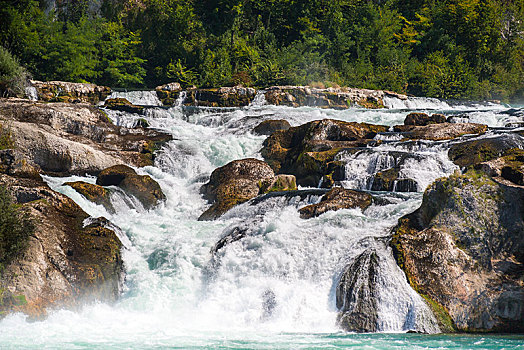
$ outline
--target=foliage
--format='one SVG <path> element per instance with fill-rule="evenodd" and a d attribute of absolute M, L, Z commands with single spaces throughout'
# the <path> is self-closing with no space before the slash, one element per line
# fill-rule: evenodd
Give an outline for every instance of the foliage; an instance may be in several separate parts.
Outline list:
<path fill-rule="evenodd" d="M 28 214 L 22 211 L 17 205 L 13 204 L 4 186 L 0 186 L 0 269 L 3 268 L 25 248 L 28 242 L 28 238 L 33 234 L 35 227 Z"/>
<path fill-rule="evenodd" d="M 44 13 L 38 1 L 0 2 L 0 44 L 9 49 L 39 79 L 56 79 L 91 82 L 121 87 L 151 87 L 172 81 L 204 87 L 239 84 L 263 87 L 278 84 L 308 84 L 312 82 L 370 88 L 388 89 L 412 94 L 448 98 L 472 98 L 514 100 L 524 100 L 524 0 L 374 0 L 267 0 L 147 0 L 63 1 L 64 6 L 49 14 Z M 101 3 L 100 11 L 91 10 Z"/>
<path fill-rule="evenodd" d="M 29 75 L 24 67 L 22 67 L 17 59 L 10 54 L 8 50 L 0 46 L 0 97 L 11 96 L 19 96 L 24 94 L 24 88 L 29 77 Z"/>

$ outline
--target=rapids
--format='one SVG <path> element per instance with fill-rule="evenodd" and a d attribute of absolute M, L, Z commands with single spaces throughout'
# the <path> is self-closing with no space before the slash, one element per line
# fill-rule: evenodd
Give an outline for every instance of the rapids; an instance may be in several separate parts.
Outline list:
<path fill-rule="evenodd" d="M 411 98 L 407 101 L 389 99 L 384 110 L 351 109 L 333 110 L 307 107 L 293 108 L 266 105 L 263 95 L 247 108 L 207 108 L 181 107 L 183 100 L 169 108 L 161 107 L 156 95 L 149 92 L 114 93 L 109 97 L 125 97 L 133 103 L 147 106 L 145 116 L 150 126 L 171 133 L 174 138 L 159 153 L 154 166 L 137 169 L 138 173 L 151 175 L 160 184 L 168 199 L 156 209 L 147 212 L 135 199 L 116 189 L 111 199 L 117 211 L 114 215 L 85 199 L 63 182 L 81 180 L 94 183 L 94 177 L 44 178 L 52 188 L 69 196 L 93 217 L 104 216 L 120 227 L 126 278 L 120 300 L 114 305 L 99 303 L 84 305 L 81 310 L 55 310 L 43 321 L 28 323 L 21 314 L 10 315 L 0 322 L 0 347 L 15 348 L 236 348 L 340 348 L 358 346 L 373 348 L 401 348 L 405 346 L 452 348 L 464 343 L 477 348 L 497 348 L 519 344 L 520 338 L 483 337 L 403 334 L 409 330 L 434 333 L 439 331 L 435 319 L 422 299 L 408 284 L 386 244 L 391 229 L 400 217 L 418 208 L 425 188 L 436 178 L 452 174 L 458 168 L 446 158 L 450 142 L 400 142 L 400 137 L 394 133 L 376 135 L 383 143 L 378 147 L 338 156 L 347 164 L 343 187 L 367 190 L 373 174 L 397 164 L 401 157 L 400 178 L 410 178 L 416 182 L 417 192 L 408 193 L 390 192 L 374 193 L 383 200 L 382 205 L 374 204 L 363 212 L 359 209 L 330 212 L 308 220 L 300 219 L 297 208 L 319 200 L 319 195 L 268 198 L 264 200 L 253 200 L 238 206 L 216 221 L 202 222 L 196 220 L 208 206 L 199 193 L 199 189 L 213 170 L 233 160 L 249 157 L 261 158 L 259 151 L 265 138 L 253 135 L 250 131 L 264 119 L 286 119 L 293 126 L 324 118 L 389 125 L 402 124 L 406 115 L 414 110 L 443 113 L 487 124 L 493 128 L 489 135 L 505 131 L 505 125 L 523 120 L 507 106 L 494 104 L 474 105 L 455 105 L 433 99 Z M 337 325 L 336 286 L 345 268 L 360 254 L 370 248 L 379 253 L 378 329 L 382 334 L 345 334 Z M 142 115 L 106 110 L 115 124 L 131 127 Z M 215 243 L 238 227 L 246 231 L 246 236 L 215 251 Z"/>

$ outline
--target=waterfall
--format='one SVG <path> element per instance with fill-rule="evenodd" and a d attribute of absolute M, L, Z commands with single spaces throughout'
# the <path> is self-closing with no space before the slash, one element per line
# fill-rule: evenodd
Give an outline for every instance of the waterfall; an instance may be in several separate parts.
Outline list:
<path fill-rule="evenodd" d="M 266 105 L 267 103 L 265 96 L 266 91 L 264 90 L 257 90 L 256 94 L 253 100 L 250 105 L 250 107 L 261 107 Z"/>
<path fill-rule="evenodd" d="M 177 99 L 174 104 L 174 106 L 178 107 L 183 106 L 183 104 L 187 96 L 187 91 L 183 90 L 185 91 L 180 91 L 179 95 Z"/>
<path fill-rule="evenodd" d="M 126 92 L 113 91 L 107 98 L 124 98 L 133 104 L 137 105 L 146 106 L 162 106 L 162 102 L 159 99 L 155 91 L 124 91 Z"/>
<path fill-rule="evenodd" d="M 25 94 L 28 99 L 32 101 L 37 101 L 38 99 L 38 93 L 36 88 L 32 86 L 27 86 L 25 89 Z"/>

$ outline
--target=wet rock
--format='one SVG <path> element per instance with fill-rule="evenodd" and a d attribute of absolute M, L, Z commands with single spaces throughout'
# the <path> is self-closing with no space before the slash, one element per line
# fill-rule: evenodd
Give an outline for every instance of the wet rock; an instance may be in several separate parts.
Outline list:
<path fill-rule="evenodd" d="M 367 193 L 337 187 L 333 188 L 323 196 L 320 202 L 316 204 L 309 205 L 300 209 L 299 212 L 301 218 L 306 219 L 318 216 L 328 211 L 334 211 L 342 209 L 359 208 L 363 210 L 370 206 L 372 202 L 372 196 Z"/>
<path fill-rule="evenodd" d="M 394 126 L 395 131 L 404 132 L 404 137 L 415 140 L 447 140 L 452 139 L 469 134 L 484 134 L 487 130 L 487 126 L 483 124 L 465 123 L 442 123 L 438 124 L 431 124 L 424 126 Z"/>
<path fill-rule="evenodd" d="M 259 184 L 260 189 L 259 192 L 262 193 L 275 192 L 286 191 L 290 191 L 297 190 L 296 179 L 294 175 L 288 175 L 280 174 L 271 179 L 264 180 Z"/>
<path fill-rule="evenodd" d="M 184 101 L 184 105 L 189 106 L 220 107 L 239 107 L 248 106 L 253 100 L 256 94 L 256 90 L 252 88 L 247 88 L 240 86 L 233 87 L 225 87 L 210 89 L 193 89 L 187 90 L 187 95 Z"/>
<path fill-rule="evenodd" d="M 175 82 L 170 83 L 158 86 L 155 89 L 158 97 L 164 106 L 172 106 L 179 97 L 182 90 L 181 85 Z"/>
<path fill-rule="evenodd" d="M 514 148 L 520 148 L 524 147 L 524 139 L 520 136 L 516 134 L 504 134 L 499 136 L 475 140 L 467 141 L 457 144 L 451 146 L 448 152 L 448 157 L 457 165 L 461 167 L 474 166 L 478 164 L 492 160 L 501 156 L 507 151 Z"/>
<path fill-rule="evenodd" d="M 336 290 L 336 305 L 339 310 L 337 321 L 342 328 L 347 331 L 358 332 L 376 332 L 378 319 L 377 310 L 377 302 L 379 297 L 377 287 L 377 279 L 379 268 L 378 256 L 376 252 L 372 250 L 368 250 L 358 256 L 347 266 L 338 283 Z"/>
<path fill-rule="evenodd" d="M 287 130 L 292 126 L 285 120 L 265 120 L 258 125 L 253 129 L 253 133 L 257 135 L 270 135 L 274 132 L 278 130 Z"/>
<path fill-rule="evenodd" d="M 116 234 L 117 229 L 103 218 L 93 219 L 69 198 L 52 190 L 41 179 L 13 177 L 0 173 L 0 185 L 5 187 L 13 194 L 25 192 L 35 194 L 35 199 L 31 201 L 23 200 L 23 206 L 36 226 L 34 233 L 29 237 L 26 248 L 5 267 L 0 278 L 0 287 L 3 291 L 2 298 L 5 302 L 0 304 L 1 313 L 23 312 L 35 319 L 43 317 L 49 308 L 74 307 L 79 306 L 87 301 L 98 300 L 109 302 L 116 301 L 120 293 L 124 272 L 120 249 L 122 245 Z"/>
<path fill-rule="evenodd" d="M 91 174 L 95 175 L 103 169 L 116 164 L 126 163 L 138 166 L 152 165 L 155 151 L 172 138 L 172 136 L 155 130 L 142 128 L 130 129 L 113 125 L 105 113 L 92 106 L 84 104 L 51 103 L 33 102 L 27 100 L 3 99 L 0 102 L 0 117 L 6 122 L 0 122 L 9 125 L 11 136 L 16 150 L 29 165 L 34 167 L 40 172 L 52 175 L 65 176 L 73 174 Z"/>
<path fill-rule="evenodd" d="M 73 187 L 74 190 L 82 195 L 88 200 L 97 204 L 102 205 L 110 212 L 114 212 L 115 211 L 111 203 L 110 198 L 110 192 L 102 186 L 81 181 L 74 182 L 67 182 L 62 185 Z"/>
<path fill-rule="evenodd" d="M 126 99 L 124 98 L 111 98 L 104 101 L 104 107 L 109 109 L 127 112 L 131 113 L 142 114 L 144 110 L 144 106 L 138 106 L 133 104 Z"/>
<path fill-rule="evenodd" d="M 274 180 L 274 172 L 268 164 L 262 161 L 253 158 L 249 158 L 230 162 L 222 167 L 215 169 L 212 173 L 209 182 L 201 187 L 201 192 L 207 200 L 214 204 L 200 216 L 199 220 L 210 220 L 218 217 L 234 206 L 255 197 L 259 194 L 261 182 Z"/>
<path fill-rule="evenodd" d="M 401 99 L 407 99 L 407 96 L 386 91 L 348 88 L 331 88 L 323 89 L 313 88 L 306 86 L 275 86 L 267 89 L 265 95 L 266 100 L 268 104 L 289 106 L 293 107 L 308 106 L 322 108 L 347 109 L 352 106 L 360 106 L 366 108 L 384 108 L 383 97 L 388 96 L 395 97 Z"/>
<path fill-rule="evenodd" d="M 411 179 L 403 178 L 405 179 L 399 179 L 399 168 L 391 168 L 386 170 L 379 172 L 375 174 L 372 180 L 371 190 L 375 191 L 406 192 L 417 192 L 418 187 L 416 181 Z"/>
<path fill-rule="evenodd" d="M 75 83 L 59 81 L 53 81 L 45 82 L 32 80 L 31 83 L 36 89 L 40 100 L 48 102 L 60 102 L 77 103 L 81 102 L 95 104 L 103 100 L 111 93 L 111 89 L 108 87 L 85 83 Z"/>
<path fill-rule="evenodd" d="M 404 125 L 424 126 L 432 124 L 438 124 L 446 122 L 446 117 L 441 114 L 434 114 L 430 116 L 425 113 L 411 113 L 407 115 L 404 121 Z"/>
<path fill-rule="evenodd" d="M 159 185 L 159 184 L 148 175 L 139 175 L 131 168 L 125 165 L 116 165 L 103 170 L 98 176 L 96 184 L 100 186 L 117 186 L 123 189 L 127 193 L 137 198 L 141 202 L 145 209 L 151 209 L 167 199 L 166 198 Z"/>
<path fill-rule="evenodd" d="M 415 212 L 400 219 L 398 225 L 393 231 L 391 246 L 398 264 L 405 272 L 410 284 L 427 300 L 440 322 L 442 331 L 457 331 L 524 332 L 524 286 L 522 282 L 524 267 L 524 241 L 522 237 L 523 230 L 524 190 L 519 187 L 509 187 L 496 182 L 487 175 L 469 170 L 465 175 L 456 174 L 447 179 L 439 179 L 426 190 L 421 207 Z"/>
<path fill-rule="evenodd" d="M 384 126 L 326 119 L 319 121 L 315 121 L 285 130 L 276 131 L 265 140 L 261 154 L 276 173 L 283 173 L 296 175 L 298 185 L 304 186 L 317 187 L 323 177 L 327 176 L 328 183 L 334 183 L 336 175 L 340 173 L 335 157 L 340 151 L 351 149 L 357 151 L 357 147 L 365 146 L 370 143 L 378 132 L 385 132 L 388 128 Z"/>

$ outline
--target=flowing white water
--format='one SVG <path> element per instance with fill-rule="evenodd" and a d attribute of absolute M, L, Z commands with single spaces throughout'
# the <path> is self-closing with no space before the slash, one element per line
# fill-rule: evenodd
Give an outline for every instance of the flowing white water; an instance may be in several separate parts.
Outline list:
<path fill-rule="evenodd" d="M 114 91 L 107 98 L 124 98 L 133 104 L 137 105 L 148 106 L 162 106 L 162 102 L 159 99 L 155 91 L 128 91 L 124 92 Z"/>
<path fill-rule="evenodd" d="M 400 332 L 410 330 L 438 331 L 434 319 L 420 296 L 411 289 L 384 242 L 401 216 L 413 211 L 420 205 L 421 193 L 402 194 L 382 193 L 383 205 L 375 204 L 363 212 L 359 209 L 330 212 L 308 220 L 300 218 L 297 209 L 320 199 L 317 195 L 305 199 L 277 197 L 241 204 L 216 221 L 200 222 L 196 219 L 208 206 L 198 192 L 212 170 L 232 160 L 249 157 L 261 158 L 259 153 L 264 137 L 251 134 L 252 128 L 265 119 L 286 119 L 294 126 L 313 120 L 327 118 L 391 125 L 401 123 L 409 111 L 388 110 L 370 111 L 357 109 L 341 111 L 267 106 L 253 106 L 245 109 L 147 108 L 143 116 L 108 110 L 110 118 L 117 124 L 132 127 L 137 118 L 146 118 L 152 127 L 171 132 L 174 138 L 157 157 L 155 166 L 138 169 L 139 173 L 148 174 L 158 181 L 168 200 L 154 210 L 146 211 L 132 198 L 117 190 L 111 197 L 116 214 L 92 203 L 63 183 L 74 179 L 94 182 L 94 178 L 45 178 L 52 188 L 69 196 L 93 217 L 104 216 L 123 229 L 124 259 L 127 275 L 122 296 L 114 306 L 101 303 L 87 305 L 80 311 L 56 310 L 44 322 L 26 323 L 22 315 L 10 315 L 0 323 L 0 343 L 12 348 L 149 348 L 154 347 L 207 348 L 314 348 L 317 341 L 325 347 L 321 334 L 341 332 L 336 322 L 335 288 L 347 264 L 367 249 L 374 248 L 380 255 L 378 315 L 378 329 L 387 332 Z M 383 144 L 376 148 L 340 157 L 347 163 L 345 188 L 363 188 L 369 174 L 397 165 L 400 155 L 410 155 L 399 165 L 401 176 L 415 180 L 420 192 L 437 177 L 451 174 L 455 168 L 445 156 L 449 143 L 401 142 L 393 135 L 382 136 Z M 212 253 L 216 243 L 236 228 L 245 230 L 246 236 Z M 501 113 L 495 124 L 508 116 Z"/>
<path fill-rule="evenodd" d="M 37 101 L 38 99 L 38 93 L 36 88 L 32 86 L 29 86 L 25 87 L 25 94 L 28 99 L 32 101 Z"/>

